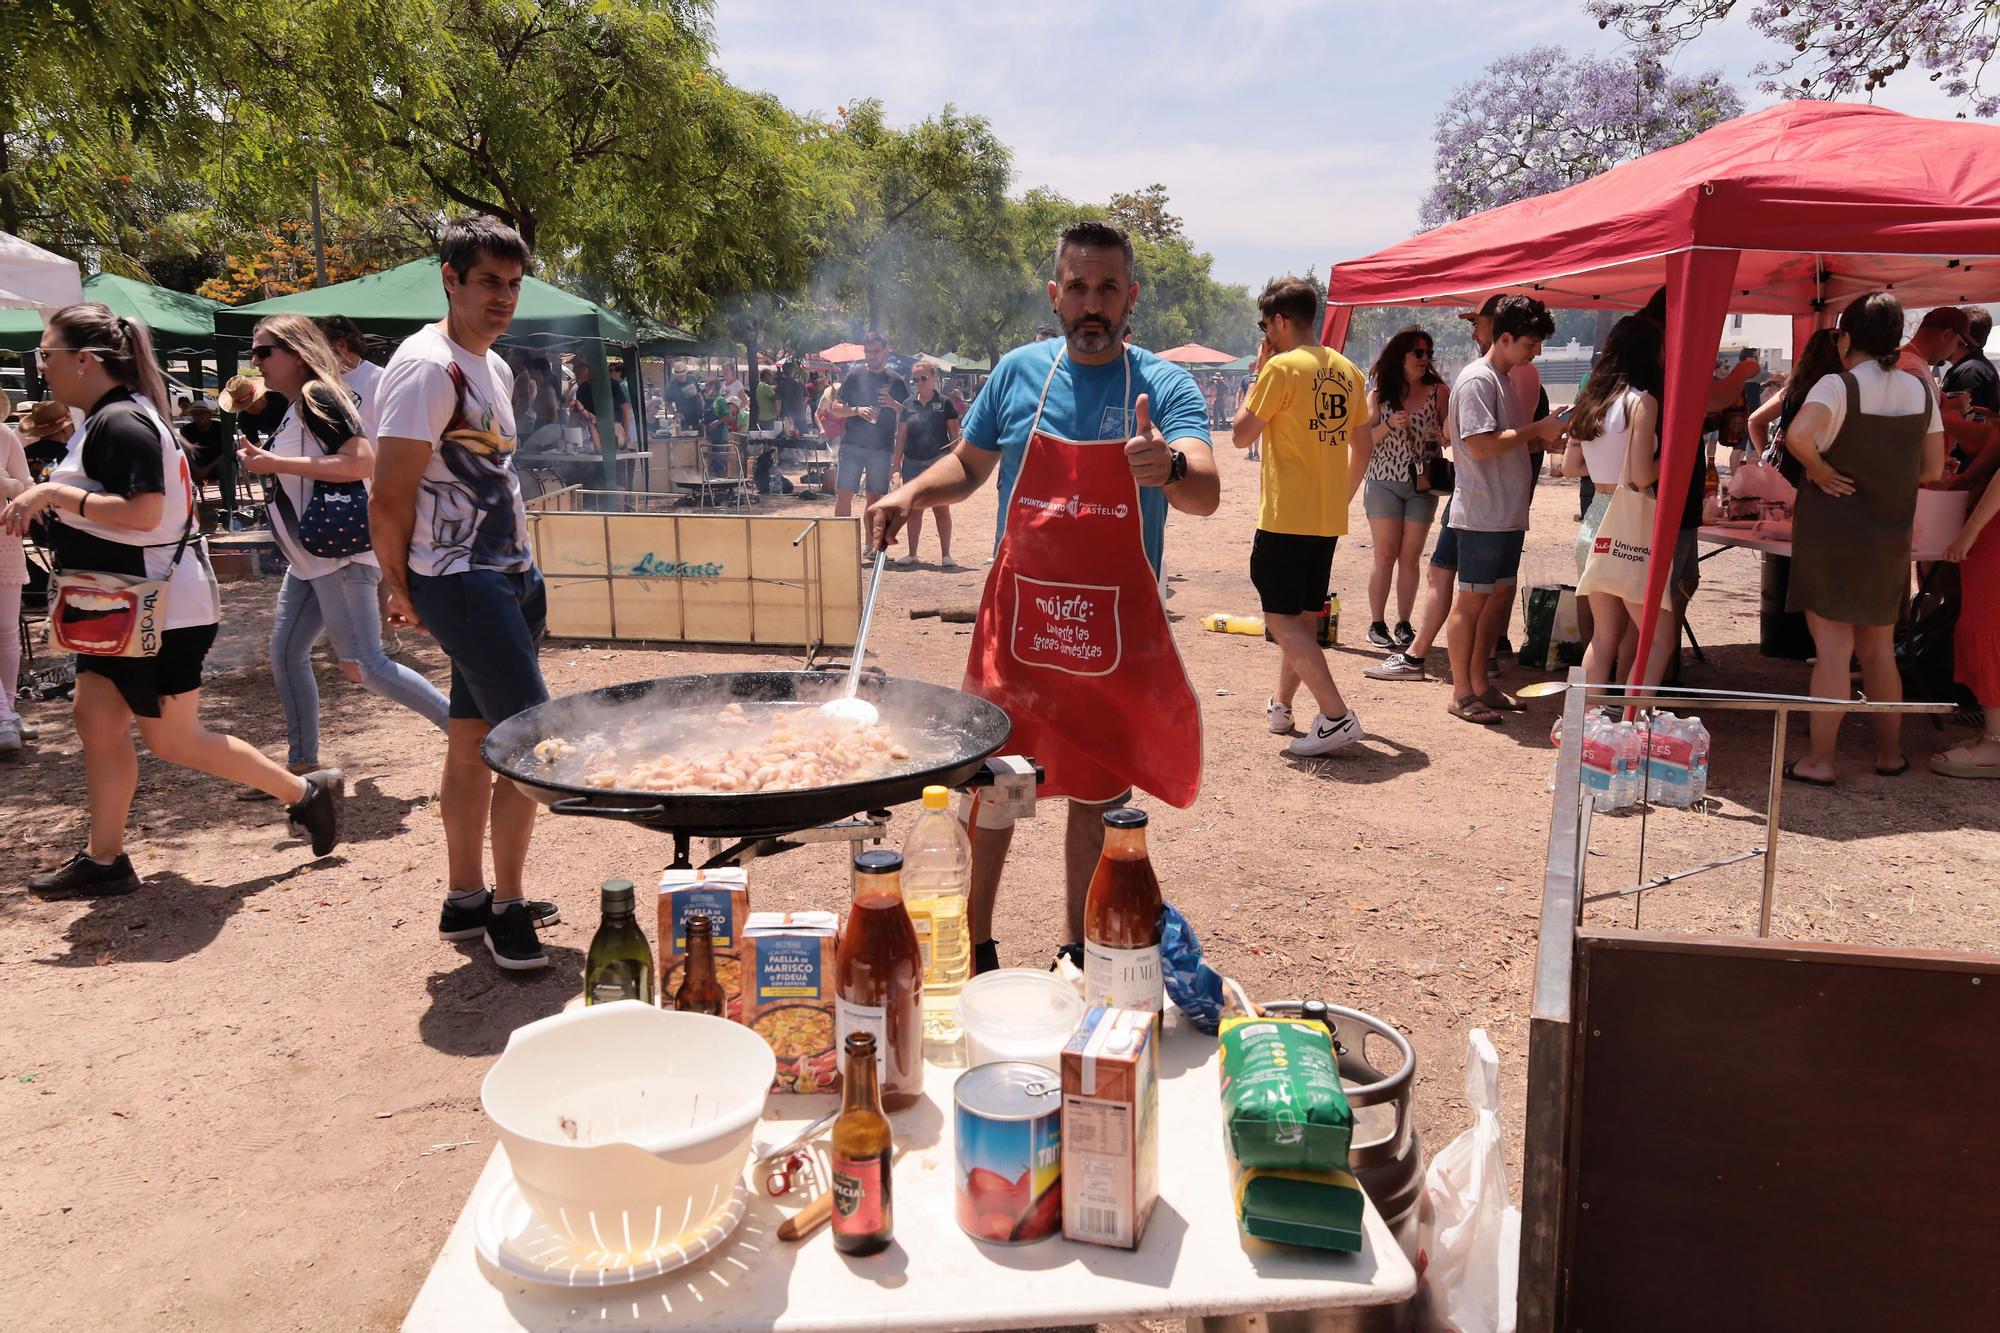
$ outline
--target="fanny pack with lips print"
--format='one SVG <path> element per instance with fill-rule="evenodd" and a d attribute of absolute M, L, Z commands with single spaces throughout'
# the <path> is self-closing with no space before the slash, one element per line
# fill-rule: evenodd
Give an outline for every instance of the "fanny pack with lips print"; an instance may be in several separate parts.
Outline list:
<path fill-rule="evenodd" d="M 165 630 L 170 583 L 194 533 L 196 505 L 190 482 L 187 521 L 165 575 L 159 579 L 100 571 L 59 571 L 53 574 L 49 615 L 51 637 L 60 649 L 82 655 L 133 658 L 157 656 Z"/>

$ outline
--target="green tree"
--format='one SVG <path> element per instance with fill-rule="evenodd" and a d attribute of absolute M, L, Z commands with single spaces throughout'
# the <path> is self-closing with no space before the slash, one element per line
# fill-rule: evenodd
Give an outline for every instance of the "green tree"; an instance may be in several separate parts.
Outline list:
<path fill-rule="evenodd" d="M 1109 218 L 1126 229 L 1135 239 L 1140 238 L 1158 244 L 1185 239 L 1182 219 L 1168 211 L 1168 199 L 1166 187 L 1158 182 L 1135 192 L 1112 194 L 1106 211 Z"/>
<path fill-rule="evenodd" d="M 852 210 L 829 239 L 827 274 L 834 292 L 867 310 L 867 328 L 879 331 L 906 320 L 915 325 L 939 297 L 933 281 L 953 261 L 990 262 L 1005 252 L 1000 237 L 1011 170 L 1009 154 L 984 117 L 967 115 L 950 105 L 917 125 L 900 129 L 885 122 L 879 102 L 869 98 L 844 110 L 828 162 L 847 194 Z"/>

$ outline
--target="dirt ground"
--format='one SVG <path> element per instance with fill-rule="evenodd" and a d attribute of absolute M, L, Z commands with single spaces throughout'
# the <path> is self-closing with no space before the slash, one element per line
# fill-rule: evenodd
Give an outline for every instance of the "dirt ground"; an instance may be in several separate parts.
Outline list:
<path fill-rule="evenodd" d="M 323 662 L 325 756 L 348 770 L 347 843 L 315 863 L 272 805 L 239 803 L 221 782 L 144 760 L 130 848 L 146 889 L 97 904 L 41 904 L 18 885 L 82 844 L 82 763 L 61 705 L 32 708 L 46 732 L 26 761 L 0 770 L 0 950 L 10 1029 L 0 1058 L 1 1306 L 16 1324 L 81 1327 L 374 1329 L 400 1321 L 492 1145 L 477 1085 L 513 1027 L 556 1010 L 575 992 L 603 878 L 652 879 L 669 858 L 665 839 L 633 828 L 547 816 L 531 856 L 534 893 L 559 901 L 566 920 L 545 933 L 554 966 L 527 978 L 498 972 L 477 945 L 453 947 L 433 934 L 444 856 L 433 796 L 442 741 L 416 718 L 348 684 Z M 1341 543 L 1335 576 L 1345 607 L 1333 671 L 1370 733 L 1364 746 L 1327 761 L 1292 761 L 1264 724 L 1277 650 L 1257 639 L 1204 632 L 1202 613 L 1255 611 L 1245 572 L 1257 498 L 1254 465 L 1230 454 L 1219 515 L 1172 519 L 1167 546 L 1175 636 L 1204 706 L 1205 790 L 1191 810 L 1154 809 L 1152 848 L 1167 894 L 1187 912 L 1214 962 L 1261 997 L 1316 995 L 1378 1013 L 1412 1035 L 1419 1053 L 1418 1123 L 1432 1153 L 1466 1124 L 1461 1065 L 1467 1029 L 1483 1025 L 1501 1051 L 1511 1151 L 1518 1157 L 1528 1010 L 1549 811 L 1551 698 L 1498 728 L 1474 727 L 1445 715 L 1445 686 L 1366 681 L 1366 532 Z M 1927 774 L 1927 757 L 1966 735 L 1924 720 L 1908 728 L 1909 776 L 1875 778 L 1859 725 L 1848 728 L 1843 759 L 1858 775 L 1836 792 L 1786 789 L 1777 924 L 1787 936 L 1991 949 L 2000 865 L 1992 792 Z M 1647 873 L 1685 866 L 1759 844 L 1769 752 L 1768 727 L 1715 725 L 1711 814 L 1657 811 L 1644 824 Z M 1756 557 L 1728 551 L 1708 563 L 1692 620 L 1708 661 L 1686 667 L 1687 685 L 1804 690 L 1805 669 L 1756 652 Z M 890 673 L 956 684 L 970 628 L 908 618 L 909 608 L 975 604 L 985 570 L 926 567 L 886 575 L 874 654 Z M 284 734 L 262 652 L 274 583 L 228 585 L 224 635 L 203 700 L 209 721 L 282 755 Z M 1039 965 L 1060 941 L 1059 815 L 1021 832 L 998 912 L 1003 961 Z M 560 643 L 543 655 L 556 694 L 662 674 L 796 663 L 796 656 Z M 1759 868 L 1751 861 L 1654 894 L 1644 925 L 1754 932 Z M 762 908 L 841 907 L 849 890 L 842 847 L 812 847 L 754 863 L 753 900 Z M 1577 492 L 1555 482 L 1539 491 L 1526 577 L 1567 578 Z M 1635 882 L 1641 820 L 1600 819 L 1588 865 L 1594 890 Z M 959 510 L 956 555 L 975 562 L 991 548 L 991 492 Z M 442 657 L 422 635 L 404 634 L 398 655 L 442 681 Z"/>

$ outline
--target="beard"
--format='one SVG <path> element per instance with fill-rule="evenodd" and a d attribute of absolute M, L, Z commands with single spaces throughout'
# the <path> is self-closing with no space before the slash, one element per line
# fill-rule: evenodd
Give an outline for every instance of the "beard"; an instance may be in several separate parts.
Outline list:
<path fill-rule="evenodd" d="M 1081 316 L 1076 321 L 1059 320 L 1071 352 L 1080 355 L 1097 355 L 1119 344 L 1129 328 L 1128 311 L 1121 311 L 1116 320 L 1094 315 Z"/>

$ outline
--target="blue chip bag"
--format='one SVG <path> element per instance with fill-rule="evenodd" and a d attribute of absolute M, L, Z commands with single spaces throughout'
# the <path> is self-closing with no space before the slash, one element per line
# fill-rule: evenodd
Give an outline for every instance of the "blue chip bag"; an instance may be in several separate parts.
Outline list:
<path fill-rule="evenodd" d="M 1204 1034 L 1215 1035 L 1219 1029 L 1224 993 L 1222 976 L 1204 962 L 1200 944 L 1187 920 L 1173 905 L 1165 904 L 1162 913 L 1161 948 L 1165 987 L 1168 997 Z"/>

